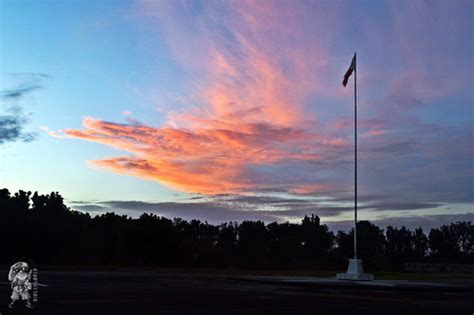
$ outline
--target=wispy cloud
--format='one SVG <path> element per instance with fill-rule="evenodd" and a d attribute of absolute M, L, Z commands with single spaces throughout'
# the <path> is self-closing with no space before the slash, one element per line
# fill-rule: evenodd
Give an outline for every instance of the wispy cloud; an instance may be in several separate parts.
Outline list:
<path fill-rule="evenodd" d="M 6 98 L 7 99 L 19 99 L 29 93 L 39 89 L 42 88 L 40 85 L 26 85 L 24 86 L 18 87 L 14 89 L 2 91 L 2 97 Z"/>
<path fill-rule="evenodd" d="M 17 101 L 21 99 L 27 95 L 35 91 L 43 88 L 43 84 L 45 79 L 51 78 L 51 76 L 47 74 L 43 73 L 9 73 L 4 76 L 9 78 L 11 81 L 16 82 L 14 87 L 8 89 L 2 90 L 0 94 L 5 101 Z"/>

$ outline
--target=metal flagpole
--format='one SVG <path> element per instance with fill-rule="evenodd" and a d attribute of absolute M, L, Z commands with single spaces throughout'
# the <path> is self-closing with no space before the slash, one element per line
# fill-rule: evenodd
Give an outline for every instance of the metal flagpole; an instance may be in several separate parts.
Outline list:
<path fill-rule="evenodd" d="M 354 160 L 355 164 L 354 171 L 354 242 L 354 258 L 349 260 L 349 265 L 346 273 L 337 273 L 337 279 L 342 280 L 372 281 L 375 277 L 373 275 L 364 273 L 361 259 L 357 259 L 357 210 L 358 204 L 357 199 L 358 195 L 357 190 L 357 68 L 356 53 L 355 53 L 349 69 L 344 76 L 343 84 L 345 87 L 350 76 L 354 73 Z"/>
<path fill-rule="evenodd" d="M 355 112 L 354 119 L 354 140 L 355 146 L 354 157 L 355 161 L 354 182 L 354 210 L 355 208 L 354 217 L 354 259 L 357 259 L 357 63 L 356 52 L 354 55 L 355 62 L 354 73 L 354 114 Z"/>

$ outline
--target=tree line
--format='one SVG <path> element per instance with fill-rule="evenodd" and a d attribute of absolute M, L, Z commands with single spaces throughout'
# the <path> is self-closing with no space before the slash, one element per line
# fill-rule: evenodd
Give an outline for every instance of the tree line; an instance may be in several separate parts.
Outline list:
<path fill-rule="evenodd" d="M 280 269 L 292 268 L 323 269 L 346 269 L 347 259 L 353 256 L 353 230 L 334 233 L 321 223 L 317 215 L 305 216 L 299 224 L 286 222 L 265 224 L 261 221 L 230 222 L 214 225 L 197 220 L 188 221 L 178 218 L 171 219 L 146 213 L 137 218 L 108 213 L 92 217 L 87 213 L 72 210 L 65 205 L 62 196 L 56 192 L 45 195 L 22 191 L 11 194 L 8 189 L 0 189 L 0 263 L 8 264 L 17 257 L 28 257 L 38 264 L 96 266 L 150 266 L 173 267 Z M 402 270 L 404 262 L 429 262 L 474 263 L 474 226 L 469 222 L 458 222 L 432 229 L 427 234 L 420 228 L 413 231 L 404 227 L 398 228 L 389 226 L 384 230 L 368 221 L 360 221 L 357 226 L 358 254 L 364 261 L 366 268 L 372 270 Z"/>

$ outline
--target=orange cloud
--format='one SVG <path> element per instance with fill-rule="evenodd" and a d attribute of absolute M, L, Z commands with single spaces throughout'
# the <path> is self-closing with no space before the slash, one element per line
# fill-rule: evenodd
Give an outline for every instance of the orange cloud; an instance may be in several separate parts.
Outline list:
<path fill-rule="evenodd" d="M 220 126 L 219 122 L 208 122 L 207 128 L 181 129 L 167 127 L 155 128 L 143 125 L 131 124 L 119 124 L 88 118 L 83 120 L 84 130 L 63 129 L 65 136 L 101 143 L 131 153 L 131 156 L 109 158 L 91 162 L 93 166 L 110 170 L 114 172 L 157 181 L 174 188 L 191 192 L 211 194 L 263 187 L 265 184 L 249 181 L 248 166 L 270 165 L 285 161 L 314 161 L 320 159 L 320 155 L 308 147 L 308 141 L 318 141 L 323 145 L 342 145 L 337 141 L 321 139 L 315 135 L 303 130 L 260 123 L 243 123 L 236 125 L 226 122 L 228 129 L 210 128 L 213 124 Z"/>

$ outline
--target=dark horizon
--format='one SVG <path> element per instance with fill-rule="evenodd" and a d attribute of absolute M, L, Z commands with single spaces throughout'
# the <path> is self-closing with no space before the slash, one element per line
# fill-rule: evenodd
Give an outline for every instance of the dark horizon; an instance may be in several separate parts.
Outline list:
<path fill-rule="evenodd" d="M 91 266 L 96 265 L 137 265 L 171 267 L 257 268 L 311 268 L 331 270 L 341 269 L 353 252 L 353 231 L 330 231 L 317 215 L 304 216 L 299 223 L 265 223 L 261 221 L 246 220 L 240 223 L 229 222 L 215 225 L 197 220 L 169 219 L 151 214 L 143 214 L 134 219 L 109 212 L 95 217 L 69 209 L 64 203 L 63 197 L 58 192 L 45 195 L 22 191 L 12 194 L 6 189 L 0 189 L 0 239 L 5 240 L 16 231 L 22 229 L 23 233 L 17 236 L 15 244 L 7 241 L 1 243 L 3 250 L 0 254 L 0 263 L 9 263 L 13 257 L 26 256 L 40 264 L 77 265 Z M 359 221 L 357 227 L 358 251 L 368 270 L 382 270 L 403 271 L 403 264 L 417 262 L 442 262 L 474 264 L 474 225 L 466 221 L 445 225 L 438 229 L 425 230 L 388 227 L 384 230 L 368 221 Z"/>

